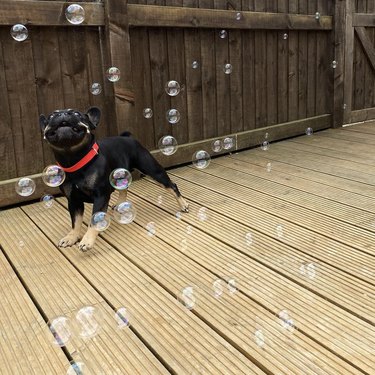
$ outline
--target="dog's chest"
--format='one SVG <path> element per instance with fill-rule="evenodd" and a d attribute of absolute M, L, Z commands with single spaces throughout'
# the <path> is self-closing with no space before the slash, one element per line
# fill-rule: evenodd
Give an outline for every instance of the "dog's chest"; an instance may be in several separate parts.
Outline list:
<path fill-rule="evenodd" d="M 82 195 L 82 199 L 85 195 L 87 197 L 91 197 L 94 191 L 98 189 L 99 181 L 99 175 L 96 171 L 77 179 L 72 179 L 66 183 L 63 187 L 64 194 L 69 197 L 73 194 L 77 194 Z"/>

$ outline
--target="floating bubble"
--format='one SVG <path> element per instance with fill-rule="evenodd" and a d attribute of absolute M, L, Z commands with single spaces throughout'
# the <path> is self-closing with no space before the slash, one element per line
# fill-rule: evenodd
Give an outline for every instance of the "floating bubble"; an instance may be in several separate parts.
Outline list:
<path fill-rule="evenodd" d="M 256 330 L 254 334 L 256 345 L 262 348 L 265 346 L 265 338 L 263 333 L 262 330 L 258 329 L 259 330 Z"/>
<path fill-rule="evenodd" d="M 236 280 L 233 278 L 232 278 L 228 280 L 227 285 L 228 292 L 231 294 L 235 294 L 237 291 L 238 290 L 236 284 Z"/>
<path fill-rule="evenodd" d="M 271 172 L 272 168 L 272 163 L 270 162 L 268 162 L 266 166 L 266 170 L 267 172 Z"/>
<path fill-rule="evenodd" d="M 168 122 L 172 124 L 175 124 L 179 122 L 181 117 L 179 111 L 176 109 L 169 109 L 166 113 L 166 117 Z"/>
<path fill-rule="evenodd" d="M 153 114 L 153 112 L 151 108 L 144 108 L 143 111 L 143 116 L 147 119 L 148 119 L 152 118 Z"/>
<path fill-rule="evenodd" d="M 190 225 L 189 224 L 186 228 L 186 232 L 189 236 L 190 235 L 193 233 L 193 227 Z"/>
<path fill-rule="evenodd" d="M 129 327 L 129 315 L 128 310 L 124 307 L 120 307 L 116 312 L 114 317 L 117 324 L 117 328 L 122 330 L 123 329 Z"/>
<path fill-rule="evenodd" d="M 237 12 L 235 18 L 237 21 L 241 20 L 242 16 L 243 15 L 239 12 Z"/>
<path fill-rule="evenodd" d="M 92 375 L 94 374 L 90 371 L 85 363 L 78 361 L 71 361 L 66 373 L 66 375 Z"/>
<path fill-rule="evenodd" d="M 102 92 L 102 88 L 100 83 L 99 83 L 96 82 L 91 85 L 91 89 L 90 90 L 93 95 L 98 95 Z"/>
<path fill-rule="evenodd" d="M 158 143 L 159 150 L 165 155 L 168 156 L 173 155 L 177 150 L 177 146 L 178 148 L 177 140 L 172 136 L 168 135 L 161 138 Z"/>
<path fill-rule="evenodd" d="M 197 61 L 193 61 L 192 64 L 192 68 L 194 69 L 198 69 L 199 67 L 199 62 Z"/>
<path fill-rule="evenodd" d="M 224 73 L 227 74 L 231 74 L 233 70 L 233 68 L 231 64 L 230 63 L 226 63 L 223 68 Z"/>
<path fill-rule="evenodd" d="M 61 185 L 64 181 L 66 176 L 64 171 L 60 166 L 56 165 L 49 165 L 43 170 L 42 175 L 42 179 L 45 184 L 50 187 L 57 187 Z"/>
<path fill-rule="evenodd" d="M 103 320 L 101 311 L 97 307 L 93 306 L 84 306 L 76 313 L 75 318 L 75 328 L 78 336 L 84 339 L 88 339 L 93 337 L 97 335 L 100 331 Z"/>
<path fill-rule="evenodd" d="M 107 79 L 111 82 L 115 82 L 119 81 L 120 77 L 120 70 L 116 67 L 111 67 L 107 69 L 106 74 Z"/>
<path fill-rule="evenodd" d="M 53 205 L 55 201 L 53 196 L 49 194 L 46 194 L 42 196 L 40 200 L 45 208 L 51 208 Z"/>
<path fill-rule="evenodd" d="M 160 194 L 157 198 L 157 205 L 160 206 L 163 204 L 163 196 L 161 195 Z"/>
<path fill-rule="evenodd" d="M 52 341 L 53 344 L 57 346 L 62 347 L 66 345 L 69 342 L 73 335 L 72 333 L 70 320 L 67 317 L 63 316 L 59 316 L 50 321 L 48 324 L 49 329 L 53 336 Z"/>
<path fill-rule="evenodd" d="M 18 247 L 22 247 L 21 248 L 25 246 L 25 243 L 23 241 L 19 241 L 18 245 L 20 246 Z"/>
<path fill-rule="evenodd" d="M 211 145 L 212 146 L 212 150 L 217 153 L 218 152 L 220 152 L 223 148 L 223 142 L 219 139 L 215 140 L 214 140 Z"/>
<path fill-rule="evenodd" d="M 191 286 L 187 286 L 189 287 L 185 287 L 181 292 L 181 296 L 182 302 L 183 302 L 185 307 L 190 310 L 194 308 L 196 305 L 196 299 L 194 293 L 194 288 Z"/>
<path fill-rule="evenodd" d="M 245 238 L 245 242 L 247 246 L 251 246 L 253 243 L 253 237 L 251 232 L 247 232 L 249 233 L 246 233 Z"/>
<path fill-rule="evenodd" d="M 335 61 L 332 61 L 332 65 L 331 63 L 333 69 L 336 69 L 338 65 L 337 61 L 333 60 Z"/>
<path fill-rule="evenodd" d="M 222 295 L 224 291 L 223 281 L 220 279 L 218 279 L 214 281 L 212 285 L 214 296 L 216 298 L 220 298 Z"/>
<path fill-rule="evenodd" d="M 314 279 L 316 275 L 316 266 L 312 263 L 302 263 L 300 267 L 300 273 L 310 279 Z"/>
<path fill-rule="evenodd" d="M 180 247 L 182 251 L 186 251 L 188 247 L 188 243 L 186 238 L 185 238 L 181 240 L 180 243 Z"/>
<path fill-rule="evenodd" d="M 321 13 L 317 12 L 315 14 L 315 19 L 318 20 L 320 19 L 320 14 Z"/>
<path fill-rule="evenodd" d="M 35 191 L 36 187 L 35 183 L 31 178 L 25 177 L 20 179 L 16 182 L 15 189 L 16 193 L 21 196 L 26 197 L 32 195 Z"/>
<path fill-rule="evenodd" d="M 220 30 L 219 35 L 219 36 L 221 39 L 225 39 L 227 36 L 227 31 L 225 30 Z"/>
<path fill-rule="evenodd" d="M 344 109 L 342 110 L 346 110 L 347 108 L 347 104 L 344 103 L 342 108 Z"/>
<path fill-rule="evenodd" d="M 193 165 L 197 168 L 200 169 L 204 169 L 208 167 L 210 163 L 211 159 L 209 153 L 203 150 L 199 150 L 193 154 L 192 161 Z"/>
<path fill-rule="evenodd" d="M 181 220 L 182 215 L 183 214 L 179 211 L 175 213 L 175 217 L 177 220 Z"/>
<path fill-rule="evenodd" d="M 146 224 L 146 229 L 148 236 L 152 237 L 151 236 L 155 235 L 156 231 L 156 226 L 154 222 L 150 222 Z"/>
<path fill-rule="evenodd" d="M 136 210 L 131 202 L 127 201 L 126 201 L 116 205 L 113 209 L 113 216 L 116 222 L 120 223 L 121 224 L 129 224 L 133 222 L 136 216 Z"/>
<path fill-rule="evenodd" d="M 279 223 L 276 227 L 276 234 L 279 239 L 281 239 L 283 236 L 283 226 L 280 224 Z"/>
<path fill-rule="evenodd" d="M 311 136 L 313 133 L 313 129 L 311 127 L 307 127 L 305 131 L 306 135 Z"/>
<path fill-rule="evenodd" d="M 123 168 L 118 168 L 114 170 L 113 170 L 110 175 L 109 177 L 109 181 L 112 187 L 117 190 L 124 190 L 128 189 L 132 181 L 132 176 L 130 172 L 127 169 Z"/>
<path fill-rule="evenodd" d="M 294 323 L 292 319 L 291 319 L 287 310 L 281 310 L 279 314 L 279 319 L 280 317 L 281 321 L 282 328 L 288 330 L 289 332 L 293 332 L 294 330 Z"/>
<path fill-rule="evenodd" d="M 81 5 L 77 4 L 71 4 L 66 8 L 65 13 L 66 19 L 67 19 L 69 23 L 76 25 L 82 24 L 84 21 L 85 17 L 85 13 L 84 9 Z"/>
<path fill-rule="evenodd" d="M 198 211 L 197 216 L 200 221 L 206 221 L 208 218 L 207 208 L 205 207 L 201 207 Z"/>
<path fill-rule="evenodd" d="M 225 139 L 224 137 L 223 144 L 223 148 L 226 150 L 228 150 L 234 147 L 234 138 L 230 137 L 226 137 Z"/>
<path fill-rule="evenodd" d="M 269 150 L 270 145 L 269 141 L 266 140 L 262 142 L 261 147 L 262 150 L 265 151 Z"/>
<path fill-rule="evenodd" d="M 19 42 L 21 42 L 27 39 L 28 35 L 28 31 L 27 27 L 22 24 L 16 24 L 11 27 L 10 33 L 13 39 Z"/>
<path fill-rule="evenodd" d="M 287 40 L 288 38 L 288 33 L 284 33 L 282 37 L 283 37 L 284 40 Z"/>
<path fill-rule="evenodd" d="M 170 96 L 177 96 L 180 92 L 180 85 L 177 81 L 173 80 L 166 82 L 165 89 L 166 93 Z"/>
<path fill-rule="evenodd" d="M 105 212 L 95 212 L 97 213 L 93 214 L 91 219 L 90 226 L 94 229 L 98 231 L 103 231 L 107 229 L 109 227 L 110 223 L 110 219 L 109 215 Z"/>

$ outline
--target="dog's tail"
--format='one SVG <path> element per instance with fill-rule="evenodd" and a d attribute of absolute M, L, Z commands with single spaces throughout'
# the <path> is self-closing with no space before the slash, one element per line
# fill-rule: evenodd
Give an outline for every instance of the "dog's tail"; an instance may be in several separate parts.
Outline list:
<path fill-rule="evenodd" d="M 128 137 L 132 136 L 131 132 L 127 131 L 125 131 L 121 133 L 120 136 Z"/>

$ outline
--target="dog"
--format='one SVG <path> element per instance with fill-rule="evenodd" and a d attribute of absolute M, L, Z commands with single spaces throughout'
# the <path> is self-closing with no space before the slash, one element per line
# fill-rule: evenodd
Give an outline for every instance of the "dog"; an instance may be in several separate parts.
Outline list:
<path fill-rule="evenodd" d="M 164 169 L 155 159 L 148 150 L 141 145 L 130 133 L 126 132 L 118 136 L 109 137 L 96 141 L 93 132 L 99 123 L 101 115 L 100 109 L 92 106 L 85 114 L 73 109 L 56 110 L 47 117 L 42 114 L 39 119 L 40 126 L 45 139 L 51 147 L 57 162 L 66 173 L 66 177 L 60 189 L 67 198 L 69 212 L 71 217 L 72 227 L 71 231 L 59 241 L 58 247 L 69 247 L 80 241 L 80 232 L 83 220 L 84 202 L 93 203 L 92 214 L 107 211 L 111 194 L 114 190 L 109 181 L 110 173 L 118 168 L 124 168 L 130 171 L 137 169 L 142 173 L 151 177 L 163 186 L 176 198 L 181 211 L 188 212 L 188 204 L 180 193 L 176 184 L 172 182 Z M 79 250 L 86 251 L 91 249 L 94 245 L 98 232 L 90 226 L 79 244 Z M 119 202 L 126 200 L 126 190 L 120 190 Z"/>

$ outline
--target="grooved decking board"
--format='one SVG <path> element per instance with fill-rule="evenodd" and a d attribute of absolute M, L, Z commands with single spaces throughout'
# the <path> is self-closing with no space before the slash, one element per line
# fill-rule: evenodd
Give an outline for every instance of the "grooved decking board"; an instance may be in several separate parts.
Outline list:
<path fill-rule="evenodd" d="M 69 361 L 61 349 L 51 345 L 48 341 L 48 330 L 46 326 L 37 331 L 34 335 L 33 325 L 36 321 L 41 320 L 40 314 L 22 285 L 16 274 L 2 252 L 0 252 L 0 366 L 0 373 L 5 375 L 20 374 L 64 374 L 69 365 Z"/>
<path fill-rule="evenodd" d="M 198 288 L 197 305 L 195 310 L 199 316 L 220 331 L 222 336 L 227 337 L 270 371 L 281 373 L 315 373 L 324 370 L 327 374 L 342 371 L 350 373 L 356 370 L 336 358 L 328 351 L 298 332 L 291 335 L 281 329 L 279 320 L 275 316 L 277 312 L 270 312 L 255 303 L 247 296 L 246 283 L 246 276 L 242 285 L 242 277 L 247 271 L 236 263 L 247 263 L 247 270 L 257 269 L 255 263 L 248 263 L 246 259 L 241 259 L 241 255 L 232 257 L 230 247 L 196 227 L 198 220 L 194 219 L 196 210 L 182 217 L 195 226 L 193 238 L 187 238 L 188 249 L 181 251 L 181 243 L 186 237 L 186 222 L 176 220 L 173 215 L 176 203 L 165 196 L 165 207 L 169 207 L 170 214 L 160 213 L 160 209 L 144 202 L 133 195 L 131 199 L 138 209 L 136 221 L 138 226 L 132 224 L 129 228 L 114 224 L 111 231 L 103 233 L 103 237 L 126 255 L 176 296 L 188 280 Z M 238 287 L 245 295 L 239 293 L 232 297 L 227 295 L 219 301 L 213 297 L 212 283 L 217 279 L 227 280 L 230 275 L 227 264 L 233 264 L 238 270 Z M 258 348 L 253 338 L 256 328 L 261 326 L 266 336 L 267 351 Z M 156 238 L 149 239 L 144 228 L 149 220 L 156 223 Z M 135 184 L 139 191 L 155 192 L 160 191 L 159 187 L 144 186 L 142 181 Z M 133 243 L 142 242 L 142 252 L 136 247 L 134 252 L 129 251 Z M 280 311 L 284 305 L 280 296 L 277 300 Z M 214 249 L 220 247 L 221 251 L 214 255 Z M 267 271 L 256 271 L 263 277 Z M 173 236 L 168 235 L 173 227 Z"/>
<path fill-rule="evenodd" d="M 62 315 L 74 318 L 74 314 L 82 307 L 86 305 L 96 306 L 103 312 L 103 327 L 102 331 L 95 340 L 84 341 L 75 336 L 72 342 L 68 342 L 67 347 L 68 352 L 73 356 L 76 352 L 89 365 L 94 373 L 119 373 L 135 373 L 140 370 L 144 373 L 154 374 L 167 373 L 165 369 L 134 334 L 131 330 L 125 330 L 119 331 L 115 329 L 113 310 L 105 303 L 101 297 L 83 278 L 25 214 L 20 208 L 0 212 L 1 224 L 0 241 L 5 252 L 18 271 L 32 294 L 49 320 Z M 50 221 L 46 222 L 48 226 L 57 221 L 53 216 Z M 34 210 L 41 213 L 40 206 L 34 205 Z M 33 323 L 37 327 L 43 323 L 37 320 Z M 23 247 L 19 246 L 20 241 L 24 242 Z"/>
<path fill-rule="evenodd" d="M 173 371 L 179 374 L 203 371 L 214 374 L 218 373 L 259 374 L 263 373 L 250 361 L 194 315 L 177 302 L 176 297 L 170 295 L 154 281 L 128 260 L 127 256 L 132 253 L 138 256 L 141 251 L 153 251 L 153 241 L 148 239 L 142 230 L 143 236 L 137 235 L 135 239 L 122 233 L 123 243 L 118 252 L 111 244 L 99 239 L 95 250 L 80 255 L 76 247 L 65 251 L 68 258 L 99 292 L 103 294 L 110 303 L 116 306 L 124 305 L 128 308 L 134 328 Z M 64 234 L 69 227 L 69 216 L 67 211 L 57 204 L 50 210 L 40 211 L 37 206 L 28 206 L 23 209 L 29 215 L 53 242 L 57 242 Z M 46 224 L 55 218 L 55 224 L 53 228 Z"/>

